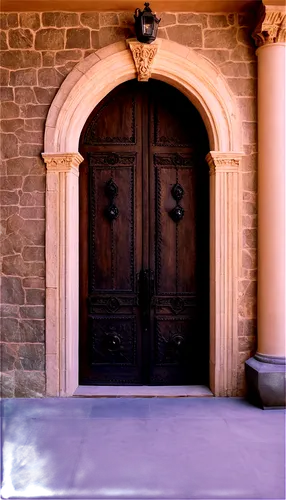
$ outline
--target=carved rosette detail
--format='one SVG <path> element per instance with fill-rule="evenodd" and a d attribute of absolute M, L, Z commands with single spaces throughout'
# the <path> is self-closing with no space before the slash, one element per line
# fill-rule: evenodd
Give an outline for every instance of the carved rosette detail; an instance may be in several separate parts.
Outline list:
<path fill-rule="evenodd" d="M 264 7 L 262 4 L 260 12 L 260 19 L 257 26 L 252 35 L 258 47 L 268 44 L 286 42 L 286 11 L 281 5 L 281 9 L 279 9 L 269 6 Z"/>
<path fill-rule="evenodd" d="M 138 81 L 148 81 L 151 76 L 151 71 L 153 62 L 158 50 L 158 43 L 154 43 L 149 45 L 135 41 L 127 41 L 133 57 L 137 73 Z"/>

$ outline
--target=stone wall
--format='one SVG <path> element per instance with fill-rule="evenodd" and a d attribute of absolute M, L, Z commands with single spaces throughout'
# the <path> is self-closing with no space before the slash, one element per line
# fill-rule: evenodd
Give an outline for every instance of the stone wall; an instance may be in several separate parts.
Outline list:
<path fill-rule="evenodd" d="M 1 13 L 1 74 L 1 211 L 2 291 L 1 295 L 2 333 L 2 349 L 1 360 L 3 396 L 10 397 L 40 396 L 45 394 L 45 323 L 44 319 L 45 303 L 45 250 L 44 246 L 45 218 L 45 168 L 40 156 L 43 151 L 43 137 L 45 121 L 49 107 L 58 89 L 66 76 L 78 62 L 97 49 L 122 39 L 133 37 L 133 14 L 128 12 L 110 13 L 70 13 L 49 12 L 45 13 Z M 240 201 L 242 230 L 241 235 L 240 297 L 239 308 L 239 381 L 236 395 L 242 395 L 244 390 L 244 362 L 256 349 L 256 306 L 257 190 L 256 87 L 256 63 L 255 48 L 250 35 L 252 19 L 244 14 L 230 14 L 160 13 L 162 19 L 158 36 L 192 47 L 220 68 L 237 100 L 243 119 L 243 137 L 245 157 L 241 174 L 242 197 Z"/>

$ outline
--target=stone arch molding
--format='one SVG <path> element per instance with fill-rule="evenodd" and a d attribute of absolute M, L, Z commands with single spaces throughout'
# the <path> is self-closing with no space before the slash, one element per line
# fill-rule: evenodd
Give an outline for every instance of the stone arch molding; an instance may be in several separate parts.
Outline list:
<path fill-rule="evenodd" d="M 45 135 L 45 152 L 56 153 L 78 151 L 79 140 L 82 128 L 89 115 L 98 103 L 114 88 L 123 82 L 136 77 L 136 72 L 133 58 L 125 42 L 118 42 L 97 51 L 75 66 L 63 83 L 53 101 L 47 117 Z M 176 87 L 190 99 L 200 112 L 208 132 L 212 150 L 221 152 L 240 151 L 241 141 L 241 132 L 235 100 L 227 85 L 226 81 L 215 65 L 205 58 L 189 48 L 167 40 L 161 40 L 152 67 L 152 77 L 166 82 Z"/>
<path fill-rule="evenodd" d="M 53 101 L 48 114 L 45 131 L 45 151 L 42 155 L 47 166 L 46 201 L 46 356 L 47 396 L 71 396 L 78 390 L 78 313 L 78 167 L 82 160 L 78 150 L 80 134 L 88 117 L 97 104 L 114 88 L 124 81 L 137 78 L 133 57 L 125 42 L 118 42 L 99 50 L 75 66 L 63 83 Z M 236 102 L 224 78 L 215 65 L 191 49 L 168 40 L 159 40 L 157 53 L 153 62 L 151 72 L 152 78 L 162 80 L 176 87 L 190 99 L 200 112 L 208 132 L 211 151 L 207 157 L 210 169 L 210 387 L 215 395 L 235 395 L 237 372 L 237 326 L 238 322 L 237 301 L 238 260 L 239 246 L 239 221 L 238 214 L 239 186 L 238 177 L 241 158 L 241 126 Z"/>

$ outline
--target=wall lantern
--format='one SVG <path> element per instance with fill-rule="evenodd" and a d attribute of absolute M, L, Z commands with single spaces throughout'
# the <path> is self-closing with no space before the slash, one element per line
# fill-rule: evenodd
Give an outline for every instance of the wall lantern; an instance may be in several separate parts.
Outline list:
<path fill-rule="evenodd" d="M 149 44 L 155 41 L 157 34 L 158 26 L 161 19 L 156 18 L 156 13 L 153 14 L 151 9 L 146 1 L 144 10 L 142 12 L 138 7 L 135 11 L 134 17 L 135 19 L 135 29 L 137 40 L 140 42 Z"/>

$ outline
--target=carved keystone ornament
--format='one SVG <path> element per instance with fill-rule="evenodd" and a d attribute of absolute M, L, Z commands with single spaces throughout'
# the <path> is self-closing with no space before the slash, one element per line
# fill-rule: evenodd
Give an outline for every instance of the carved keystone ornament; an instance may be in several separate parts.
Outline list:
<path fill-rule="evenodd" d="M 136 68 L 138 81 L 148 81 L 151 76 L 151 71 L 153 62 L 158 50 L 160 41 L 156 41 L 149 45 L 139 42 L 136 39 L 126 40 L 132 54 Z"/>

